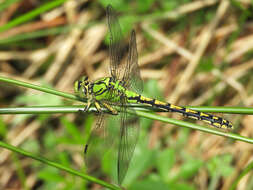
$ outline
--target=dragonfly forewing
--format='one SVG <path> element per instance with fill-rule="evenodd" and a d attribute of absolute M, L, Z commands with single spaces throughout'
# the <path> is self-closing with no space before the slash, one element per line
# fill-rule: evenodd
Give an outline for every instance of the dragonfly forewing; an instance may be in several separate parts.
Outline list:
<path fill-rule="evenodd" d="M 120 64 L 124 56 L 125 52 L 125 45 L 123 41 L 123 37 L 120 25 L 118 21 L 117 16 L 111 5 L 108 5 L 107 10 L 107 20 L 109 29 L 110 39 L 109 47 L 110 61 L 110 68 L 111 76 L 118 79 L 120 78 L 121 70 L 118 68 L 120 68 Z"/>
<path fill-rule="evenodd" d="M 126 64 L 124 72 L 123 81 L 126 81 L 127 85 L 128 86 L 130 90 L 136 91 L 137 93 L 141 94 L 143 90 L 143 82 L 140 75 L 140 70 L 138 64 L 138 56 L 136 40 L 136 35 L 134 30 L 132 30 L 128 50 L 128 55 Z"/>

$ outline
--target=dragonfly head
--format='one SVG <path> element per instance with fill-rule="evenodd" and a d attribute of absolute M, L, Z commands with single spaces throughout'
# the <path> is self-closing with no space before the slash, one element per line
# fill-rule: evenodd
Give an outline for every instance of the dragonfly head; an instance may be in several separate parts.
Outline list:
<path fill-rule="evenodd" d="M 86 98 L 88 97 L 90 82 L 87 76 L 82 77 L 80 80 L 79 80 L 75 82 L 75 93 L 81 98 Z"/>

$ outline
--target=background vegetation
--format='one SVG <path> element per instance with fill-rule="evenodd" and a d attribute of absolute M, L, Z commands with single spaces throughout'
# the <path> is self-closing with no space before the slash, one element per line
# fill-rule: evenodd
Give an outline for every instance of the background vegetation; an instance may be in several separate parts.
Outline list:
<path fill-rule="evenodd" d="M 72 93 L 74 81 L 85 75 L 93 79 L 108 75 L 108 46 L 107 28 L 105 20 L 105 7 L 110 3 L 119 14 L 120 22 L 124 33 L 128 39 L 131 28 L 136 30 L 141 74 L 145 82 L 144 95 L 180 105 L 231 106 L 253 106 L 252 50 L 253 46 L 252 0 L 198 0 L 194 1 L 186 0 L 138 0 L 134 1 L 120 0 L 100 0 L 96 1 L 80 0 L 1 0 L 0 5 L 0 76 L 54 88 L 61 91 Z M 130 190 L 141 189 L 180 189 L 188 190 L 201 189 L 231 189 L 244 173 L 249 173 L 237 184 L 237 189 L 253 189 L 251 166 L 247 168 L 252 158 L 252 145 L 242 142 L 173 125 L 141 118 L 141 133 L 129 171 L 123 184 Z M 83 157 L 83 148 L 96 117 L 92 114 L 60 114 L 0 115 L 0 140 L 81 172 L 86 173 Z M 100 189 L 104 188 L 94 183 L 55 168 L 32 159 L 1 148 L 0 153 L 0 189 Z M 11 107 L 42 106 L 82 104 L 80 102 L 64 99 L 57 96 L 15 86 L 0 82 L 0 108 Z M 115 176 L 116 166 L 112 163 L 113 157 L 110 153 L 100 162 L 93 162 L 93 174 L 98 178 L 110 183 Z M 232 132 L 252 138 L 252 127 L 253 117 L 246 115 L 227 115 L 222 115 L 231 121 L 236 129 Z M 179 115 L 162 113 L 162 115 L 180 119 L 184 119 Z M 104 148 L 104 144 L 96 147 L 98 151 Z"/>

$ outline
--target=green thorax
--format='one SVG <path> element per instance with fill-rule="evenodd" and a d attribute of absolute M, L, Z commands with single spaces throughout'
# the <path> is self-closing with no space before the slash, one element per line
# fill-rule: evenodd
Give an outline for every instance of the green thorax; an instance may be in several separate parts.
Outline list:
<path fill-rule="evenodd" d="M 99 101 L 101 100 L 105 100 L 113 102 L 119 102 L 122 97 L 122 96 L 127 98 L 128 99 L 130 97 L 134 97 L 139 96 L 138 94 L 132 91 L 127 90 L 124 85 L 124 82 L 120 80 L 116 80 L 112 77 L 107 77 L 96 80 L 94 83 L 93 83 L 90 85 L 91 91 L 92 94 L 95 99 Z"/>

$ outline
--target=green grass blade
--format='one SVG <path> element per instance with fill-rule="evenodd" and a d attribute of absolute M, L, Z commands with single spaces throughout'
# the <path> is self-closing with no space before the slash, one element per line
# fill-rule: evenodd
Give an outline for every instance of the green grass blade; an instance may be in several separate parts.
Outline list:
<path fill-rule="evenodd" d="M 210 107 L 204 106 L 184 106 L 187 108 L 192 109 L 197 111 L 208 112 L 217 113 L 221 113 L 238 114 L 245 114 L 249 115 L 253 114 L 253 108 L 251 107 L 237 107 L 233 106 L 229 107 L 211 106 Z"/>
<path fill-rule="evenodd" d="M 34 154 L 16 147 L 8 144 L 2 141 L 0 141 L 0 147 L 2 147 L 14 152 L 21 154 L 27 157 L 29 157 L 35 160 L 39 161 L 43 163 L 59 169 L 65 171 L 69 173 L 80 177 L 84 179 L 98 184 L 104 187 L 111 188 L 109 189 L 119 190 L 120 188 L 120 187 L 110 184 L 104 181 L 100 180 L 88 175 L 82 173 L 60 164 L 49 160 L 40 156 L 34 155 Z"/>
<path fill-rule="evenodd" d="M 233 133 L 215 129 L 215 128 L 211 127 L 207 127 L 192 123 L 174 119 L 163 116 L 158 115 L 154 113 L 150 112 L 150 110 L 142 111 L 140 111 L 145 109 L 136 108 L 135 111 L 128 109 L 129 112 L 133 114 L 137 114 L 138 116 L 167 123 L 196 130 L 212 134 L 230 138 L 235 140 L 239 140 L 244 142 L 253 144 L 253 139 Z M 80 109 L 82 109 L 85 107 L 82 105 L 76 105 L 74 106 L 37 106 L 18 108 L 0 108 L 0 114 L 43 114 L 62 113 L 73 113 L 80 112 Z M 92 107 L 87 111 L 92 112 L 96 112 L 96 108 Z"/>
<path fill-rule="evenodd" d="M 72 106 L 38 106 L 20 107 L 2 108 L 0 108 L 0 114 L 48 114 L 65 113 L 75 113 L 79 111 L 79 110 L 85 108 L 83 107 L 85 106 L 81 105 L 76 107 Z"/>
<path fill-rule="evenodd" d="M 46 87 L 44 87 L 21 81 L 0 76 L 0 82 L 5 82 L 11 84 L 20 86 L 33 89 L 36 90 L 37 90 L 48 93 L 56 95 L 70 99 L 75 100 L 77 100 L 82 101 L 78 99 L 75 95 L 59 91 Z"/>
<path fill-rule="evenodd" d="M 66 33 L 70 32 L 73 28 L 77 28 L 84 29 L 88 28 L 97 24 L 97 22 L 92 22 L 92 21 L 90 22 L 82 25 L 78 24 L 79 25 L 75 24 L 64 26 L 60 26 L 52 28 L 50 28 L 42 30 L 34 31 L 32 32 L 19 34 L 2 39 L 0 39 L 0 44 L 2 44 L 6 45 L 11 43 L 15 43 L 21 41 L 34 39 L 43 37 L 48 36 L 60 34 Z"/>
<path fill-rule="evenodd" d="M 21 16 L 20 16 L 0 27 L 0 32 L 3 32 L 13 27 L 25 22 L 29 21 L 34 18 L 45 12 L 63 4 L 66 0 L 53 0 L 55 1 L 51 1 L 51 2 L 41 6 L 36 9 L 33 10 Z"/>
<path fill-rule="evenodd" d="M 7 0 L 9 1 L 6 0 L 5 2 L 0 4 L 0 13 L 5 9 L 12 5 L 13 4 L 21 0 Z"/>
<path fill-rule="evenodd" d="M 5 44 L 12 43 L 20 41 L 28 40 L 37 38 L 47 36 L 60 34 L 69 32 L 72 28 L 72 26 L 64 26 L 62 27 L 58 27 L 42 30 L 26 33 L 20 34 L 6 38 L 2 39 L 0 39 L 0 44 Z"/>
<path fill-rule="evenodd" d="M 208 127 L 200 126 L 200 125 L 175 119 L 162 116 L 151 113 L 140 111 L 135 111 L 137 115 L 143 117 L 154 120 L 158 120 L 159 121 L 164 122 L 175 125 L 192 129 L 197 130 L 208 133 L 216 135 L 230 138 L 235 140 L 239 140 L 244 142 L 253 144 L 253 139 L 233 133 L 229 132 L 225 132 L 220 130 L 218 130 L 212 127 Z M 132 112 L 131 110 L 128 112 Z"/>
<path fill-rule="evenodd" d="M 253 161 L 251 161 L 251 162 L 247 167 L 242 170 L 244 171 L 241 171 L 239 176 L 237 178 L 233 183 L 229 189 L 229 190 L 233 190 L 236 189 L 237 186 L 240 181 L 244 176 L 250 172 L 252 172 L 253 168 Z"/>

